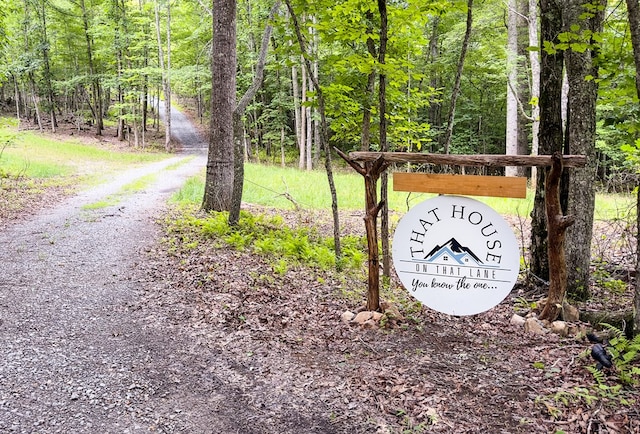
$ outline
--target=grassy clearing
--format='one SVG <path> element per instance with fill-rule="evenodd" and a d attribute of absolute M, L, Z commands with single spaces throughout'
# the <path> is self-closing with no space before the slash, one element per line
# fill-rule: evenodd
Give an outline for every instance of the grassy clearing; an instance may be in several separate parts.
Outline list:
<path fill-rule="evenodd" d="M 286 196 L 291 197 L 301 208 L 316 209 L 331 209 L 331 201 L 328 183 L 325 172 L 321 170 L 311 171 L 301 171 L 297 169 L 254 164 L 245 164 L 245 182 L 243 196 L 244 201 L 251 203 L 284 209 L 294 209 L 294 204 Z M 364 182 L 362 176 L 353 172 L 341 171 L 335 174 L 335 181 L 339 206 L 343 210 L 362 210 L 364 206 Z M 596 200 L 596 219 L 620 218 L 635 207 L 635 197 L 621 195 L 598 194 Z M 477 198 L 497 211 L 501 215 L 519 216 L 523 218 L 529 217 L 533 207 L 534 191 L 529 189 L 526 199 L 519 199 L 484 197 Z M 390 179 L 389 206 L 391 210 L 403 213 L 416 204 L 435 195 L 434 194 L 398 192 L 392 191 L 392 183 Z M 178 202 L 199 204 L 202 200 L 204 188 L 204 174 L 190 180 L 174 198 Z"/>
<path fill-rule="evenodd" d="M 29 131 L 17 132 L 14 119 L 2 118 L 0 122 L 0 175 L 7 177 L 24 177 L 40 179 L 62 178 L 78 175 L 82 176 L 85 182 L 91 183 L 99 181 L 99 176 L 128 166 L 161 160 L 168 157 L 168 154 L 145 152 L 132 152 L 112 149 L 107 146 L 92 146 L 73 140 L 60 140 L 54 137 Z"/>

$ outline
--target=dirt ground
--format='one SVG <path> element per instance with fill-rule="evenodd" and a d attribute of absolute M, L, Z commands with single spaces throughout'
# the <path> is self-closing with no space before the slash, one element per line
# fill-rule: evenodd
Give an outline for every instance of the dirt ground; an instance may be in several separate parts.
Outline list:
<path fill-rule="evenodd" d="M 345 275 L 306 267 L 290 267 L 285 274 L 274 273 L 272 258 L 234 250 L 215 240 L 194 245 L 195 233 L 167 233 L 167 196 L 191 173 L 204 167 L 198 159 L 170 171 L 161 164 L 125 174 L 107 185 L 64 199 L 64 192 L 37 192 L 47 205 L 42 211 L 28 201 L 17 207 L 0 206 L 0 351 L 0 432 L 313 433 L 640 433 L 639 391 L 625 390 L 624 398 L 636 402 L 621 403 L 616 372 L 608 373 L 600 389 L 587 368 L 594 365 L 584 334 L 564 338 L 554 334 L 532 335 L 509 322 L 514 312 L 526 314 L 528 301 L 540 298 L 539 290 L 521 285 L 495 309 L 470 317 L 454 317 L 430 311 L 411 299 L 394 281 L 381 295 L 399 308 L 401 316 L 384 327 L 368 328 L 341 321 L 342 313 L 363 306 L 366 280 L 364 272 Z M 88 211 L 82 207 L 117 191 L 119 186 L 149 171 L 163 174 L 162 181 L 105 209 Z M 279 213 L 292 225 L 314 223 L 322 231 L 329 231 L 330 216 L 322 213 L 277 211 L 247 206 L 252 212 Z M 364 233 L 361 215 L 343 214 L 344 233 Z M 0 203 L 16 203 L 7 197 L 7 184 L 1 184 Z"/>

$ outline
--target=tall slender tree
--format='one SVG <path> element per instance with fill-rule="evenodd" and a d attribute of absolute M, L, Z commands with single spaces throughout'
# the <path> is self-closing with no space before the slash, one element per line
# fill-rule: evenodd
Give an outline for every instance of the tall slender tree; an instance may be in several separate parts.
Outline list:
<path fill-rule="evenodd" d="M 635 82 L 637 98 L 640 100 L 640 5 L 638 0 L 626 0 L 627 9 L 635 67 Z M 634 293 L 634 334 L 640 334 L 640 248 L 636 248 L 636 275 Z M 640 177 L 636 188 L 637 192 L 636 226 L 637 230 L 636 237 L 637 246 L 640 246 Z"/>
<path fill-rule="evenodd" d="M 569 48 L 565 54 L 565 61 L 569 86 L 566 146 L 567 153 L 585 155 L 589 158 L 586 168 L 569 172 L 569 180 L 567 201 L 568 205 L 567 213 L 575 216 L 575 223 L 567 231 L 566 251 L 568 267 L 568 291 L 575 299 L 584 300 L 590 297 L 589 281 L 595 197 L 596 158 L 596 105 L 598 86 L 598 58 L 606 0 L 597 0 L 587 3 L 582 0 L 565 0 L 564 7 L 565 36 L 570 38 Z"/>
<path fill-rule="evenodd" d="M 563 51 L 554 48 L 562 31 L 562 12 L 560 0 L 540 0 L 540 6 L 541 26 L 540 31 L 542 43 L 541 58 L 540 118 L 539 149 L 541 155 L 550 155 L 563 150 L 563 135 L 561 101 L 564 55 Z M 545 205 L 545 180 L 548 172 L 547 168 L 543 176 L 539 176 L 537 180 L 531 226 L 531 258 L 530 271 L 533 277 L 545 281 L 549 278 L 548 247 Z"/>

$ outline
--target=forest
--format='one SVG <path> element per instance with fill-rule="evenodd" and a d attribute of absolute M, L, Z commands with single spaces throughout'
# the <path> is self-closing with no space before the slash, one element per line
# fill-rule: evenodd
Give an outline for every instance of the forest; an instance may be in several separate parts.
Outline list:
<path fill-rule="evenodd" d="M 194 110 L 203 124 L 209 123 L 212 88 L 211 75 L 212 5 L 201 1 L 23 1 L 6 1 L 1 18 L 2 108 L 53 132 L 59 122 L 70 122 L 101 135 L 104 122 L 117 123 L 120 137 L 136 146 L 144 146 L 144 130 L 155 124 L 158 98 L 173 99 Z M 539 21 L 535 2 L 486 0 L 481 2 L 451 1 L 389 2 L 388 8 L 388 40 L 385 59 L 387 140 L 389 149 L 467 154 L 531 153 L 539 114 L 539 59 L 542 49 L 536 42 L 535 27 Z M 382 71 L 377 55 L 379 19 L 376 4 L 362 1 L 293 3 L 305 37 L 312 70 L 304 63 L 286 7 L 268 2 L 246 1 L 237 3 L 237 94 L 239 99 L 252 84 L 266 26 L 271 26 L 261 86 L 243 114 L 243 134 L 248 159 L 298 165 L 306 170 L 319 165 L 319 117 L 312 77 L 317 77 L 322 87 L 331 145 L 346 150 L 381 150 L 375 76 Z M 603 189 L 627 192 L 633 185 L 633 156 L 638 128 L 633 53 L 625 3 L 608 2 L 597 41 L 598 88 L 596 157 L 598 180 Z M 549 41 L 543 41 L 544 50 L 563 50 L 573 36 L 566 31 L 552 49 Z M 370 117 L 364 130 L 363 116 Z M 591 37 L 584 32 L 575 38 Z"/>
<path fill-rule="evenodd" d="M 86 230 L 92 237 L 105 237 L 120 273 L 144 298 L 122 309 L 126 318 L 143 315 L 131 328 L 152 322 L 160 349 L 169 341 L 191 346 L 175 364 L 190 394 L 205 385 L 210 397 L 219 392 L 217 382 L 206 383 L 219 365 L 232 387 L 230 421 L 267 426 L 306 428 L 317 422 L 317 432 L 428 432 L 478 432 L 634 432 L 638 429 L 637 388 L 640 321 L 640 252 L 638 245 L 640 142 L 640 5 L 637 0 L 377 0 L 310 1 L 306 0 L 4 0 L 0 15 L 0 107 L 3 116 L 16 117 L 19 130 L 32 142 L 52 137 L 75 134 L 100 141 L 105 135 L 138 158 L 166 158 L 156 151 L 180 152 L 180 144 L 172 132 L 172 107 L 184 112 L 207 134 L 208 156 L 204 186 L 187 205 L 159 220 L 166 238 L 136 265 L 138 276 L 120 263 L 116 219 L 130 218 L 130 252 L 139 249 L 134 229 L 149 222 L 131 212 L 147 189 L 83 211 L 76 224 L 57 224 L 67 231 L 104 224 L 104 231 Z M 390 163 L 393 170 L 526 177 L 533 210 L 528 216 L 509 216 L 512 226 L 521 225 L 519 281 L 509 300 L 488 313 L 472 316 L 443 315 L 425 308 L 390 283 L 386 162 L 354 160 L 355 152 L 390 152 L 453 157 L 544 156 L 549 165 L 509 167 L 491 164 Z M 284 170 L 304 174 L 313 189 L 332 190 L 333 223 L 324 209 L 285 210 L 252 203 L 248 208 L 267 212 L 238 223 L 245 165 L 261 179 L 283 176 Z M 364 174 L 365 226 L 370 257 L 365 261 L 361 215 L 352 213 L 340 222 L 333 175 L 354 173 Z M 58 262 L 54 253 L 65 250 L 66 237 L 43 234 L 55 270 L 82 249 L 72 244 Z M 596 194 L 626 199 L 617 214 L 598 221 Z M 103 384 L 60 393 L 75 406 Z M 165 364 L 176 352 L 170 346 L 150 373 L 159 373 L 153 387 L 165 381 Z M 594 320 L 569 315 L 574 306 L 600 309 Z M 385 300 L 370 297 L 372 278 L 388 287 Z M 131 338 L 117 323 L 107 334 L 107 343 Z M 23 251 L 3 250 L 4 261 L 20 268 Z M 10 273 L 0 284 L 11 295 L 23 284 Z M 56 273 L 42 291 L 70 289 Z M 131 380 L 126 383 L 142 405 L 150 395 Z M 364 308 L 361 273 L 368 266 L 370 287 Z M 205 349 L 207 364 L 185 356 Z M 512 320 L 543 324 L 536 333 Z M 43 304 L 28 298 L 33 305 L 24 315 L 39 311 Z M 571 324 L 561 331 L 553 330 L 560 318 Z M 148 429 L 164 426 L 149 414 Z M 587 321 L 602 327 L 588 337 Z M 3 314 L 0 325 L 22 317 Z M 185 365 L 203 372 L 190 379 Z M 177 170 L 166 162 L 157 175 Z M 294 259 L 277 249 L 293 246 Z M 33 245 L 41 243 L 39 227 L 34 229 Z M 96 273 L 110 273 L 96 259 Z M 373 243 L 379 225 L 382 246 Z M 6 212 L 13 200 L 1 197 Z M 16 381 L 11 393 L 29 382 Z M 10 144 L 0 142 L 0 158 Z M 37 264 L 49 258 L 28 258 Z"/>

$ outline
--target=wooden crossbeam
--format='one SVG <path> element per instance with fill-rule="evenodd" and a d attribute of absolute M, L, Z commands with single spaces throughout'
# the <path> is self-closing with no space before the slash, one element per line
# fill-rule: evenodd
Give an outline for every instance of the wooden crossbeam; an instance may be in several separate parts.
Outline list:
<path fill-rule="evenodd" d="M 424 153 L 394 152 L 371 152 L 359 151 L 349 153 L 349 158 L 353 161 L 361 162 L 374 161 L 381 157 L 386 161 L 396 163 L 442 164 L 443 165 L 466 166 L 504 167 L 508 166 L 534 166 L 543 167 L 552 165 L 552 155 L 495 155 L 491 154 L 475 155 L 434 154 Z M 562 155 L 562 162 L 564 167 L 584 167 L 588 161 L 585 155 Z"/>
<path fill-rule="evenodd" d="M 435 174 L 417 173 L 406 173 L 398 172 L 393 174 L 393 190 L 398 191 L 421 192 L 443 194 L 453 194 L 496 197 L 526 198 L 527 179 L 523 177 L 486 176 L 470 175 Z"/>

